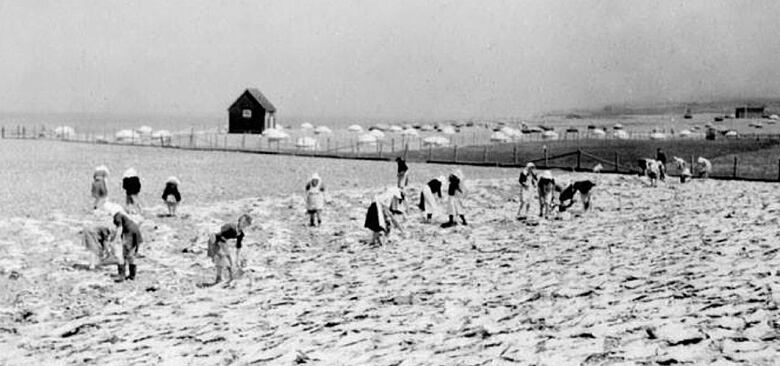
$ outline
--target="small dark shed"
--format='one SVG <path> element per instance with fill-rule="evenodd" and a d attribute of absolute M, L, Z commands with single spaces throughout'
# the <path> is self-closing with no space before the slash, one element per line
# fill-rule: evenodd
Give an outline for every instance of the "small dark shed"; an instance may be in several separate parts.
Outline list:
<path fill-rule="evenodd" d="M 765 107 L 763 106 L 745 106 L 736 108 L 735 113 L 735 118 L 760 118 L 764 115 L 764 111 Z"/>
<path fill-rule="evenodd" d="M 276 109 L 266 97 L 257 88 L 249 88 L 244 91 L 228 109 L 229 115 L 229 133 L 253 133 L 257 134 L 261 133 L 266 129 L 275 127 L 275 115 Z"/>

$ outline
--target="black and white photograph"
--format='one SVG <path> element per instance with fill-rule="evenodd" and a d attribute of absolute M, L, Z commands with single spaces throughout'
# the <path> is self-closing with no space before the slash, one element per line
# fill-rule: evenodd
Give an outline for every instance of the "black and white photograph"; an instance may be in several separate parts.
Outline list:
<path fill-rule="evenodd" d="M 780 2 L 772 0 L 515 0 L 159 0 L 0 0 L 0 365 L 485 365 L 780 365 Z"/>

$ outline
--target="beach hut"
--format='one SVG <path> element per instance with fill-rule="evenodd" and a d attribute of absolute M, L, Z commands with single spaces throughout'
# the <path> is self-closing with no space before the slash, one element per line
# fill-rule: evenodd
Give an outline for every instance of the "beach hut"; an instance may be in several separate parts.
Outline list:
<path fill-rule="evenodd" d="M 765 106 L 743 106 L 735 109 L 735 118 L 741 119 L 742 118 L 763 118 Z"/>
<path fill-rule="evenodd" d="M 363 132 L 363 128 L 359 125 L 355 124 L 351 125 L 347 128 L 348 131 L 356 133 L 359 133 Z"/>
<path fill-rule="evenodd" d="M 326 126 L 319 126 L 314 129 L 315 134 L 331 134 L 332 132 L 332 130 Z"/>
<path fill-rule="evenodd" d="M 69 126 L 59 126 L 54 129 L 54 134 L 56 138 L 62 138 L 66 139 L 74 137 L 76 133 L 75 134 L 75 129 Z"/>
<path fill-rule="evenodd" d="M 276 126 L 275 117 L 276 109 L 266 97 L 257 88 L 248 88 L 242 93 L 228 109 L 229 115 L 229 122 L 228 133 L 251 133 L 260 134 L 267 130 Z"/>
<path fill-rule="evenodd" d="M 318 144 L 316 140 L 314 138 L 306 136 L 307 137 L 301 137 L 297 139 L 295 146 L 300 149 L 309 150 L 316 150 Z"/>

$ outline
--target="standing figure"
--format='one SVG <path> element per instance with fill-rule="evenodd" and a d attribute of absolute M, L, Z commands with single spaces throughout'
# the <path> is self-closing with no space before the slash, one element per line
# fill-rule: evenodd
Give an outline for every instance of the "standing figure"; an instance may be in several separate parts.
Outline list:
<path fill-rule="evenodd" d="M 127 279 L 134 280 L 137 272 L 136 270 L 135 257 L 137 256 L 140 245 L 144 242 L 138 224 L 134 221 L 124 212 L 118 206 L 112 209 L 113 222 L 116 227 L 116 231 L 109 241 L 113 241 L 117 234 L 121 233 L 121 243 L 122 259 L 117 266 L 118 277 L 116 282 L 121 282 Z"/>
<path fill-rule="evenodd" d="M 176 211 L 179 204 L 181 200 L 181 196 L 179 190 L 180 181 L 176 177 L 172 176 L 167 179 L 162 195 L 162 199 L 166 204 L 169 212 L 168 216 L 176 216 Z"/>
<path fill-rule="evenodd" d="M 455 169 L 450 175 L 448 179 L 449 182 L 448 187 L 449 221 L 441 225 L 442 228 L 448 228 L 457 225 L 455 218 L 456 216 L 460 218 L 463 225 L 468 225 L 465 216 L 464 206 L 462 200 L 467 191 L 463 174 L 460 169 Z"/>
<path fill-rule="evenodd" d="M 90 259 L 89 269 L 94 270 L 99 265 L 104 265 L 111 257 L 116 257 L 110 244 L 110 240 L 114 234 L 110 228 L 102 225 L 98 225 L 93 227 L 87 227 L 83 229 L 83 243 L 86 248 L 92 255 Z"/>
<path fill-rule="evenodd" d="M 315 172 L 305 186 L 306 204 L 306 209 L 309 216 L 309 226 L 313 227 L 321 225 L 321 212 L 324 207 L 325 199 L 324 195 L 325 187 L 320 176 Z M 315 217 L 316 219 L 316 226 L 315 223 Z"/>
<path fill-rule="evenodd" d="M 136 208 L 140 214 L 141 210 L 141 206 L 138 200 L 138 195 L 141 189 L 141 183 L 136 171 L 131 167 L 124 172 L 122 182 L 122 187 L 126 193 L 126 210 L 131 213 L 135 211 L 130 208 Z"/>
<path fill-rule="evenodd" d="M 408 166 L 403 158 L 397 156 L 396 160 L 397 164 L 397 186 L 401 193 L 401 202 L 399 202 L 403 204 L 403 210 L 398 209 L 405 214 L 408 210 L 407 192 L 406 190 L 409 184 L 409 170 Z"/>
<path fill-rule="evenodd" d="M 538 191 L 538 196 L 540 207 L 540 211 L 539 216 L 542 217 L 547 218 L 553 207 L 553 194 L 556 189 L 555 181 L 550 171 L 544 170 L 539 176 L 537 187 Z"/>
<path fill-rule="evenodd" d="M 108 195 L 107 182 L 106 184 L 109 173 L 108 168 L 103 165 L 96 168 L 93 174 L 93 180 L 91 188 L 91 192 L 93 199 L 94 197 L 93 209 L 97 209 L 102 206 L 107 199 Z"/>
<path fill-rule="evenodd" d="M 388 236 L 391 230 L 391 224 L 403 233 L 403 229 L 395 219 L 393 215 L 394 208 L 401 202 L 401 192 L 397 187 L 393 187 L 381 194 L 376 196 L 373 201 L 369 206 L 365 218 L 364 226 L 373 232 L 371 246 L 384 246 L 383 236 Z"/>
<path fill-rule="evenodd" d="M 665 181 L 666 171 L 667 159 L 666 155 L 662 150 L 661 148 L 657 148 L 656 156 L 655 160 L 659 162 L 660 164 L 658 168 L 659 168 L 659 178 L 661 181 Z"/>
<path fill-rule="evenodd" d="M 697 169 L 698 177 L 703 178 L 708 178 L 712 168 L 711 162 L 709 160 L 702 157 L 698 157 L 697 162 Z"/>
<path fill-rule="evenodd" d="M 210 235 L 208 245 L 207 255 L 212 259 L 216 266 L 216 275 L 215 284 L 221 282 L 222 269 L 226 268 L 229 276 L 228 283 L 232 282 L 233 278 L 233 269 L 237 266 L 243 266 L 240 254 L 243 239 L 245 235 L 244 231 L 253 223 L 250 215 L 244 214 L 238 218 L 237 223 L 226 223 L 222 225 L 219 232 Z M 226 241 L 231 239 L 235 239 L 236 254 L 234 257 Z"/>
<path fill-rule="evenodd" d="M 538 178 L 536 174 L 534 163 L 529 162 L 522 170 L 519 176 L 520 192 L 519 198 L 520 204 L 517 214 L 517 220 L 525 220 L 527 217 L 531 202 L 532 188 L 536 186 Z"/>
<path fill-rule="evenodd" d="M 438 211 L 438 204 L 442 197 L 442 186 L 444 185 L 446 177 L 441 176 L 431 180 L 422 187 L 420 198 L 420 202 L 418 206 L 426 215 L 425 222 L 430 222 L 435 211 Z"/>

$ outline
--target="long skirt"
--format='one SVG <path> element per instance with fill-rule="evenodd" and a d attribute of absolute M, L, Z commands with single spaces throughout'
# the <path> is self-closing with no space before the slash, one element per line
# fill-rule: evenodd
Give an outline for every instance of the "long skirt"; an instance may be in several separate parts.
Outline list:
<path fill-rule="evenodd" d="M 422 190 L 420 200 L 419 208 L 427 214 L 431 214 L 435 213 L 438 209 L 438 203 L 435 196 L 428 185 L 425 185 Z"/>
<path fill-rule="evenodd" d="M 385 214 L 389 214 L 389 212 L 384 211 L 376 202 L 372 202 L 367 211 L 365 219 L 364 227 L 374 232 L 382 232 L 389 233 L 390 227 L 386 221 Z"/>
<path fill-rule="evenodd" d="M 233 256 L 230 250 L 229 246 L 227 242 L 223 240 L 217 240 L 216 234 L 210 234 L 208 244 L 207 254 L 212 260 L 217 267 L 225 267 L 229 266 L 232 262 Z"/>
<path fill-rule="evenodd" d="M 460 196 L 449 196 L 449 205 L 448 214 L 454 216 L 465 215 L 464 207 Z"/>

